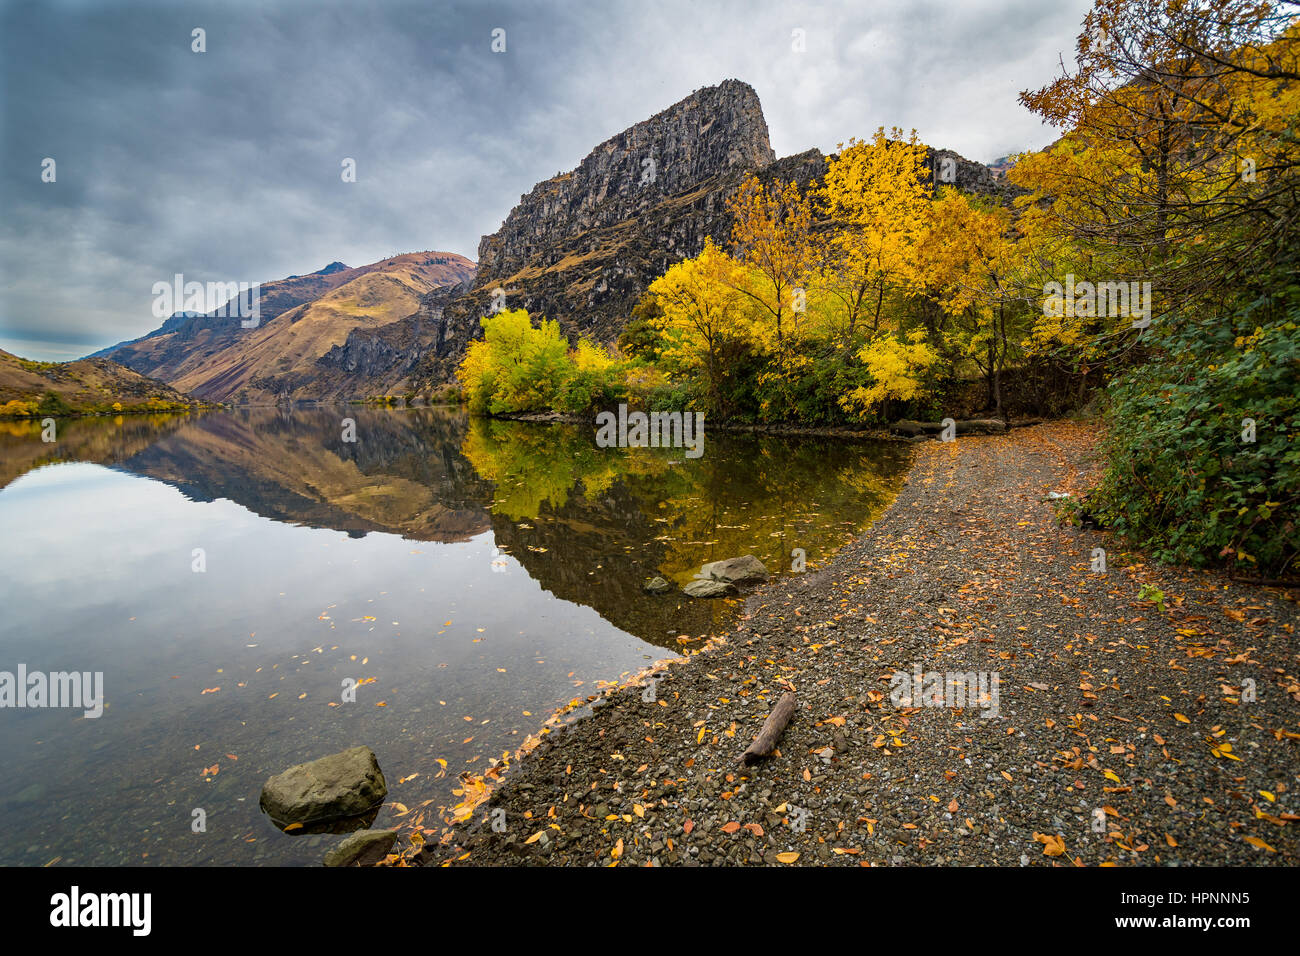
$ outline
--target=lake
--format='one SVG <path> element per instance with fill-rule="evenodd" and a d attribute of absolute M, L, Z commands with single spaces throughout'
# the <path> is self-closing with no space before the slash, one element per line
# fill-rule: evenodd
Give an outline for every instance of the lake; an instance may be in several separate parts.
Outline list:
<path fill-rule="evenodd" d="M 645 593 L 645 580 L 659 574 L 680 587 L 707 561 L 753 553 L 775 574 L 794 574 L 792 552 L 800 548 L 813 569 L 866 527 L 895 495 L 911 454 L 906 445 L 709 431 L 697 460 L 677 449 L 597 447 L 593 428 L 472 419 L 455 408 L 239 408 L 196 416 L 96 418 L 59 422 L 56 443 L 43 443 L 38 423 L 0 422 L 0 570 L 4 598 L 0 634 L 0 671 L 103 673 L 104 708 L 98 719 L 72 708 L 0 708 L 1 865 L 316 865 L 339 836 L 282 834 L 258 809 L 265 779 L 295 764 L 363 743 L 375 750 L 390 793 L 373 826 L 385 828 L 453 804 L 458 773 L 479 773 L 534 732 L 555 709 L 725 630 L 742 602 Z"/>

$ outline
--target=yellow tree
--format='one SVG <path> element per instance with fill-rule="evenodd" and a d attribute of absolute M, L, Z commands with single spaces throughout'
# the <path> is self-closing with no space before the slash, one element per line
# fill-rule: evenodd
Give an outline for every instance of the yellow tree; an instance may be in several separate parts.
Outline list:
<path fill-rule="evenodd" d="M 924 330 L 916 330 L 902 337 L 891 332 L 881 332 L 859 350 L 858 357 L 870 377 L 869 384 L 857 387 L 840 396 L 840 405 L 847 411 L 866 414 L 878 411 L 882 417 L 888 417 L 889 403 L 893 401 L 910 401 L 922 394 L 925 374 L 939 357 L 926 342 Z"/>
<path fill-rule="evenodd" d="M 821 290 L 839 301 L 845 318 L 844 329 L 850 338 L 861 320 L 869 321 L 871 334 L 881 331 L 887 293 L 912 288 L 918 280 L 916 246 L 923 235 L 929 215 L 930 189 L 925 166 L 927 148 L 918 141 L 914 130 L 906 141 L 901 130 L 894 127 L 888 138 L 882 126 L 870 142 L 852 140 L 830 159 L 824 183 L 817 195 L 834 225 L 821 275 Z"/>
<path fill-rule="evenodd" d="M 1283 211 L 1293 208 L 1300 160 L 1294 122 L 1300 106 L 1300 30 L 1292 4 L 1251 0 L 1095 0 L 1076 43 L 1075 64 L 1046 87 L 1021 93 L 1021 102 L 1066 133 L 1053 151 L 1013 168 L 1011 179 L 1035 191 L 1035 201 L 1051 202 L 1064 234 L 1092 248 L 1118 278 L 1157 279 L 1158 310 L 1186 306 L 1192 298 L 1218 306 L 1262 263 L 1270 262 L 1294 244 L 1298 223 Z"/>
<path fill-rule="evenodd" d="M 743 284 L 744 268 L 707 238 L 700 256 L 677 263 L 648 287 L 648 294 L 654 298 L 658 308 L 651 322 L 662 334 L 661 356 L 666 363 L 690 374 L 704 374 L 710 412 L 726 411 L 723 386 L 728 374 L 728 357 L 749 335 L 745 296 L 739 291 Z"/>
<path fill-rule="evenodd" d="M 1037 307 L 1040 296 L 1024 257 L 1030 246 L 1020 247 L 1007 209 L 983 204 L 955 189 L 946 188 L 932 206 L 932 220 L 923 245 L 925 253 L 925 282 L 934 293 L 942 312 L 955 320 L 955 327 L 945 331 L 946 340 L 962 358 L 972 361 L 986 379 L 988 406 L 1000 414 L 1002 407 L 1001 377 L 1024 336 L 1028 318 Z"/>
<path fill-rule="evenodd" d="M 733 255 L 746 267 L 736 285 L 737 290 L 749 299 L 763 323 L 760 328 L 780 362 L 785 359 L 786 345 L 804 308 L 802 299 L 815 258 L 810 204 L 793 182 L 767 187 L 756 176 L 750 175 L 728 205 L 734 218 L 731 239 Z"/>

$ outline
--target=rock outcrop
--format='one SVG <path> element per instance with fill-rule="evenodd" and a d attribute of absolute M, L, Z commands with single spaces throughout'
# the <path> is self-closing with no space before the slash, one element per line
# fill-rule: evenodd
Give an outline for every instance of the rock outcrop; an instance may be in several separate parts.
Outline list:
<path fill-rule="evenodd" d="M 479 270 L 475 286 L 501 281 L 529 270 L 543 270 L 574 253 L 572 240 L 583 234 L 637 219 L 668 199 L 689 193 L 712 179 L 732 171 L 743 173 L 774 162 L 767 125 L 755 91 L 745 83 L 731 79 L 716 86 L 699 90 L 665 110 L 598 145 L 574 170 L 538 184 L 511 212 L 498 232 L 481 240 L 478 251 Z"/>
<path fill-rule="evenodd" d="M 436 313 L 437 331 L 421 361 L 409 370 L 417 389 L 449 380 L 469 341 L 480 334 L 480 319 L 492 311 L 496 290 L 503 305 L 555 319 L 572 339 L 584 335 L 605 343 L 614 341 L 629 321 L 633 307 L 649 284 L 676 262 L 700 254 L 708 237 L 720 245 L 729 242 L 732 224 L 726 205 L 747 175 L 755 174 L 767 183 L 796 181 L 803 189 L 826 173 L 826 158 L 815 149 L 780 160 L 775 159 L 757 94 L 747 83 L 731 80 L 699 91 L 599 145 L 574 170 L 538 184 L 507 217 L 500 230 L 480 241 L 478 270 L 469 291 L 449 299 L 427 298 L 429 315 Z"/>

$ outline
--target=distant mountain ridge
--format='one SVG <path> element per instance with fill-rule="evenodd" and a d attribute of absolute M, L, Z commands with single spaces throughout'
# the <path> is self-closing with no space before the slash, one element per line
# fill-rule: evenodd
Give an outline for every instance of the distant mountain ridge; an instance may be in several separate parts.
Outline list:
<path fill-rule="evenodd" d="M 150 334 L 102 353 L 141 373 L 160 378 L 183 391 L 214 401 L 275 401 L 282 398 L 326 398 L 311 387 L 315 361 L 358 328 L 375 329 L 415 312 L 423 296 L 434 290 L 458 284 L 474 273 L 474 262 L 453 253 L 429 251 L 400 255 L 353 269 L 337 261 L 314 273 L 263 283 L 259 288 L 260 319 L 256 328 L 247 329 L 220 308 L 209 314 L 175 314 Z"/>

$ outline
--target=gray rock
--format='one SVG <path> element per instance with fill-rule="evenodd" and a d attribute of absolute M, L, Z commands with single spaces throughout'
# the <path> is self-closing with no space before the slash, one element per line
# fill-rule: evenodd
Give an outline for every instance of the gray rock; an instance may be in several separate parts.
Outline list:
<path fill-rule="evenodd" d="M 737 593 L 735 587 L 729 583 L 722 581 L 702 578 L 693 580 L 683 588 L 683 592 L 688 596 L 695 598 L 719 598 Z"/>
<path fill-rule="evenodd" d="M 647 581 L 643 587 L 643 590 L 649 593 L 656 594 L 666 593 L 672 589 L 672 585 L 667 580 L 660 576 L 655 576 Z"/>
<path fill-rule="evenodd" d="M 367 829 L 358 831 L 348 836 L 336 847 L 327 853 L 324 859 L 324 865 L 328 867 L 340 867 L 354 865 L 366 866 L 376 863 L 383 859 L 391 849 L 397 838 L 397 832 L 392 830 L 375 830 Z"/>
<path fill-rule="evenodd" d="M 373 752 L 366 746 L 356 746 L 345 751 L 292 767 L 266 781 L 260 799 L 260 807 L 281 827 L 294 823 L 310 824 L 363 815 L 383 802 L 387 794 L 386 782 Z"/>
<path fill-rule="evenodd" d="M 747 555 L 704 564 L 700 572 L 700 577 L 736 584 L 748 584 L 766 581 L 769 576 L 767 569 L 759 559 L 752 555 Z"/>

